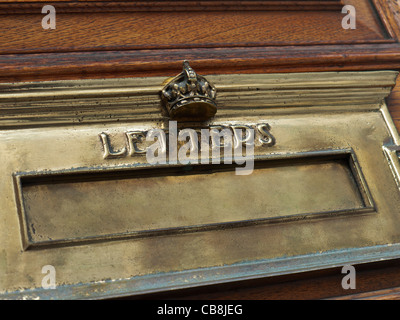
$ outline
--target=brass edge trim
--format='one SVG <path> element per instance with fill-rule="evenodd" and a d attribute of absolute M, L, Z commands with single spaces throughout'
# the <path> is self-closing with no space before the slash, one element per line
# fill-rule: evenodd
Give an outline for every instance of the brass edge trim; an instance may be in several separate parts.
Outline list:
<path fill-rule="evenodd" d="M 400 145 L 400 136 L 396 127 L 391 116 L 386 103 L 385 101 L 382 101 L 380 108 L 382 115 L 389 131 L 391 136 L 393 139 L 393 143 L 398 146 Z"/>
<path fill-rule="evenodd" d="M 398 152 L 400 151 L 400 146 L 383 146 L 383 150 L 385 155 L 388 162 L 388 164 L 391 170 L 397 185 L 400 191 L 400 160 L 397 153 Z"/>
<path fill-rule="evenodd" d="M 380 110 L 383 118 L 391 137 L 393 141 L 386 145 L 383 145 L 382 148 L 391 170 L 395 181 L 400 191 L 400 161 L 398 153 L 400 150 L 400 136 L 391 116 L 385 101 L 383 101 Z"/>
<path fill-rule="evenodd" d="M 269 89 L 280 90 L 313 88 L 315 89 L 358 88 L 386 87 L 395 85 L 396 71 L 371 71 L 367 72 L 331 72 L 309 73 L 277 74 L 210 75 L 204 75 L 217 85 L 220 92 L 231 91 L 245 91 L 263 89 Z M 40 99 L 44 98 L 59 99 L 82 97 L 98 96 L 139 95 L 146 95 L 157 94 L 163 87 L 164 78 L 158 77 L 151 77 L 147 78 L 129 78 L 94 80 L 73 80 L 15 83 L 6 83 L 0 84 L 0 102 L 11 100 Z"/>
<path fill-rule="evenodd" d="M 26 223 L 27 220 L 26 217 L 22 194 L 21 176 L 14 174 L 12 176 L 14 186 L 15 198 L 18 216 L 20 230 L 21 236 L 21 241 L 22 249 L 25 250 L 29 247 L 29 242 L 27 241 L 28 237 L 28 227 Z"/>
<path fill-rule="evenodd" d="M 36 126 L 106 122 L 147 120 L 163 120 L 160 95 L 164 78 L 157 77 L 141 78 L 90 80 L 76 80 L 18 83 L 0 84 L 0 129 Z M 214 83 L 219 93 L 216 100 L 220 110 L 218 117 L 235 116 L 235 112 L 255 108 L 266 114 L 284 112 L 291 108 L 291 112 L 319 112 L 315 107 L 335 111 L 345 110 L 367 110 L 378 109 L 381 101 L 388 96 L 395 83 L 398 71 L 385 71 L 347 72 L 296 73 L 290 74 L 264 74 L 210 75 L 206 77 Z"/>
<path fill-rule="evenodd" d="M 263 260 L 245 261 L 229 265 L 162 273 L 158 273 L 124 279 L 114 279 L 84 284 L 59 285 L 56 290 L 51 290 L 40 288 L 0 293 L 0 299 L 42 299 L 46 300 L 57 299 L 99 299 L 128 296 L 132 296 L 188 288 L 238 281 L 256 279 L 305 272 L 341 267 L 348 264 L 355 265 L 374 262 L 385 261 L 398 258 L 400 254 L 400 244 L 387 244 L 383 245 L 335 250 L 304 255 Z"/>

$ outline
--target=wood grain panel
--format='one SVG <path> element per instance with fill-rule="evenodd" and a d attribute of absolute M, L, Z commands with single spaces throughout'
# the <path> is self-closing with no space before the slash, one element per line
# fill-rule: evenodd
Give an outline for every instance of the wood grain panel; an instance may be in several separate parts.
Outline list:
<path fill-rule="evenodd" d="M 398 45 L 382 44 L 380 45 L 337 46 L 283 47 L 216 48 L 157 50 L 103 51 L 95 52 L 49 53 L 18 55 L 0 55 L 0 82 L 7 82 L 72 79 L 160 76 L 167 76 L 175 75 L 182 67 L 182 60 L 189 60 L 193 68 L 200 74 L 265 73 L 329 71 L 400 70 L 400 54 Z"/>
<path fill-rule="evenodd" d="M 393 38 L 400 39 L 400 26 L 399 7 L 399 3 L 395 2 L 398 0 L 372 0 L 376 11 L 377 15 L 379 15 L 380 19 L 386 30 L 392 39 Z"/>
<path fill-rule="evenodd" d="M 230 47 L 307 44 L 352 43 L 383 42 L 387 39 L 383 32 L 379 32 L 360 22 L 356 30 L 343 30 L 341 24 L 343 16 L 340 12 L 309 12 L 305 13 L 291 12 L 245 12 L 216 12 L 126 13 L 56 14 L 56 30 L 44 30 L 41 24 L 42 14 L 12 15 L 3 16 L 0 20 L 0 54 L 112 50 L 155 49 L 217 47 Z"/>

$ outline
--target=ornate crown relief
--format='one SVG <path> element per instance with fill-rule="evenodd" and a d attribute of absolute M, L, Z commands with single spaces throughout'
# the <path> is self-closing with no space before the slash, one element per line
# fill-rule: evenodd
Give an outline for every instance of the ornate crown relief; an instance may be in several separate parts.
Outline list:
<path fill-rule="evenodd" d="M 215 100 L 216 96 L 216 89 L 211 83 L 202 76 L 198 75 L 189 65 L 188 61 L 183 61 L 183 71 L 178 75 L 168 82 L 166 86 L 162 90 L 161 94 L 162 100 L 171 118 L 178 121 L 182 120 L 187 121 L 204 121 L 213 117 L 217 111 Z"/>

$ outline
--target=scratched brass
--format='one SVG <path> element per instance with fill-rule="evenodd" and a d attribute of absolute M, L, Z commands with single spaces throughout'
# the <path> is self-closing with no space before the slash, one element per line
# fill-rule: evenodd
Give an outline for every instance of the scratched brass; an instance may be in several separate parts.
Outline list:
<path fill-rule="evenodd" d="M 203 75 L 216 87 L 218 111 L 211 120 L 199 123 L 195 121 L 179 123 L 179 130 L 186 129 L 249 127 L 258 129 L 254 148 L 255 166 L 251 175 L 235 175 L 237 164 L 149 164 L 144 153 L 143 133 L 151 129 L 169 130 L 169 118 L 163 111 L 160 95 L 165 78 L 111 79 L 0 84 L 0 220 L 0 298 L 43 299 L 99 298 L 130 295 L 313 270 L 394 258 L 400 255 L 400 139 L 388 113 L 384 99 L 389 95 L 398 74 L 392 71 L 371 72 L 313 73 L 254 75 Z M 42 289 L 42 266 L 52 265 L 56 271 L 56 289 Z"/>

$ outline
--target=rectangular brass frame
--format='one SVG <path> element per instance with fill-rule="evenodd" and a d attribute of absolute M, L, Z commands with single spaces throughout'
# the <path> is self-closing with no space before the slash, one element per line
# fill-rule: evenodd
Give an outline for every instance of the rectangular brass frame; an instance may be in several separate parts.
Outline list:
<path fill-rule="evenodd" d="M 74 216 L 77 220 L 70 220 L 45 207 L 35 231 L 52 229 L 59 238 L 49 239 L 32 238 L 29 216 L 31 212 L 24 200 L 27 185 L 43 184 L 52 190 L 55 178 L 84 178 L 93 173 L 98 176 L 147 170 L 162 173 L 174 183 L 181 165 L 150 165 L 143 154 L 106 159 L 99 134 L 106 132 L 117 151 L 126 144 L 125 132 L 155 128 L 168 130 L 168 118 L 161 108 L 159 92 L 165 79 L 155 78 L 60 81 L 0 84 L 0 202 L 2 210 L 0 232 L 0 299 L 93 299 L 134 295 L 323 269 L 351 264 L 359 264 L 396 258 L 400 257 L 400 138 L 388 112 L 385 100 L 395 83 L 397 72 L 390 71 L 370 72 L 338 72 L 242 75 L 210 75 L 206 77 L 216 85 L 218 111 L 216 117 L 201 127 L 268 123 L 276 140 L 274 146 L 255 146 L 255 160 L 264 163 L 291 163 L 296 160 L 305 165 L 311 159 L 349 159 L 348 165 L 361 199 L 361 207 L 342 210 L 332 210 L 252 218 L 253 201 L 259 199 L 262 205 L 273 204 L 263 202 L 263 192 L 274 187 L 260 175 L 255 181 L 262 187 L 246 190 L 251 199 L 243 199 L 243 204 L 250 203 L 242 219 L 236 219 L 227 211 L 220 217 L 204 210 L 204 217 L 191 216 L 210 203 L 214 189 L 207 190 L 206 197 L 194 205 L 197 211 L 189 210 L 180 217 L 179 207 L 183 200 L 165 198 L 161 186 L 151 185 L 159 202 L 177 209 L 176 221 L 184 223 L 160 229 L 149 228 L 101 234 L 103 226 L 94 220 L 93 212 L 82 212 Z M 53 265 L 56 271 L 56 289 L 43 289 L 41 269 L 45 265 Z M 79 232 L 88 236 L 77 238 L 64 236 L 82 225 L 86 226 Z M 212 223 L 188 225 L 184 221 L 201 221 L 210 213 Z M 111 214 L 103 220 L 104 227 L 115 223 Z M 179 128 L 191 128 L 200 125 L 195 123 L 181 123 Z M 119 215 L 123 223 L 133 218 L 124 214 Z M 197 180 L 186 180 L 195 189 L 198 185 Z M 79 193 L 69 196 L 80 204 Z M 192 166 L 198 171 L 205 167 L 200 164 Z M 303 170 L 299 166 L 293 165 L 293 170 Z M 296 180 L 299 187 L 308 185 Z M 148 203 L 145 199 L 141 205 L 145 208 Z M 224 174 L 221 184 L 228 181 Z"/>
<path fill-rule="evenodd" d="M 58 240 L 54 239 L 36 243 L 32 240 L 32 236 L 29 231 L 27 215 L 23 199 L 22 189 L 22 180 L 27 179 L 35 181 L 35 178 L 40 181 L 47 180 L 50 184 L 56 176 L 61 177 L 66 176 L 84 174 L 88 175 L 110 173 L 117 172 L 124 173 L 135 171 L 143 171 L 143 169 L 158 169 L 162 171 L 166 169 L 176 168 L 185 169 L 182 165 L 169 165 L 165 166 L 144 164 L 145 165 L 128 166 L 107 168 L 101 170 L 94 168 L 81 168 L 78 170 L 68 170 L 52 172 L 17 173 L 14 175 L 15 191 L 18 202 L 22 239 L 25 251 L 33 246 L 33 249 L 67 245 L 77 245 L 102 241 L 107 241 L 127 239 L 138 237 L 170 235 L 187 232 L 194 232 L 212 230 L 219 230 L 229 228 L 250 226 L 265 223 L 276 223 L 317 218 L 329 217 L 350 214 L 360 214 L 372 212 L 376 212 L 373 200 L 360 168 L 353 150 L 337 150 L 327 150 L 315 151 L 291 154 L 276 154 L 256 157 L 256 163 L 281 162 L 292 159 L 306 161 L 313 158 L 324 160 L 331 158 L 334 160 L 348 157 L 349 166 L 364 207 L 357 208 L 297 214 L 285 216 L 268 217 L 235 221 L 229 221 L 225 222 L 165 228 L 160 229 L 125 232 L 100 236 L 70 238 Z M 221 163 L 219 167 L 233 167 Z M 204 167 L 204 165 L 197 164 L 193 167 Z M 43 211 L 47 207 L 43 205 Z"/>

